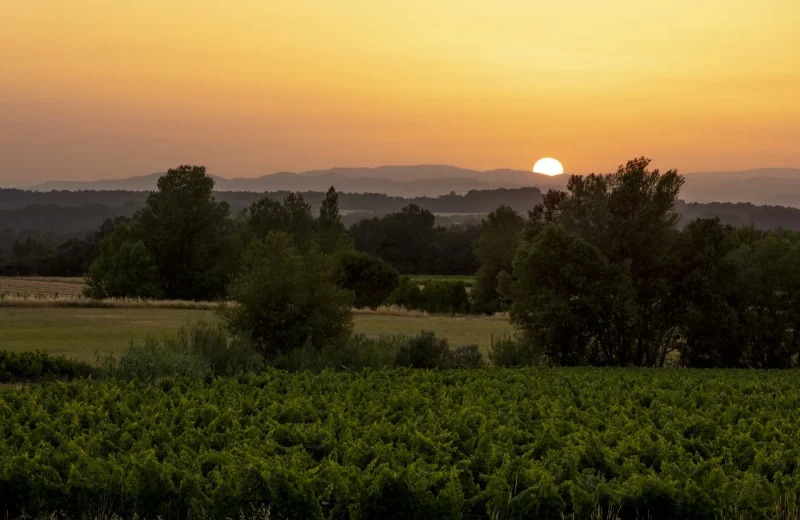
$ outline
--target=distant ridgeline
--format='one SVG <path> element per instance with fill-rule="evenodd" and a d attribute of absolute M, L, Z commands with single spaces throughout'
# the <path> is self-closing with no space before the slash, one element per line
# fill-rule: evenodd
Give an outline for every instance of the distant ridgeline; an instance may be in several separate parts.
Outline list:
<path fill-rule="evenodd" d="M 54 191 L 44 192 L 13 189 L 0 189 L 0 245 L 23 235 L 34 235 L 55 241 L 83 235 L 98 228 L 106 219 L 131 215 L 143 205 L 148 193 L 143 191 Z M 542 193 L 537 187 L 510 189 L 473 190 L 463 194 L 453 193 L 436 197 L 420 197 L 406 198 L 375 193 L 341 193 L 339 202 L 345 224 L 351 225 L 364 218 L 400 211 L 405 205 L 414 204 L 437 214 L 437 223 L 445 225 L 456 223 L 475 222 L 502 204 L 513 208 L 523 215 L 541 201 Z M 772 229 L 783 228 L 800 231 L 800 209 L 780 206 L 758 206 L 747 203 L 690 203 L 680 202 L 677 208 L 684 222 L 703 217 L 719 217 L 724 223 L 736 226 L 754 226 L 760 229 Z M 281 201 L 289 192 L 284 191 L 263 193 L 225 191 L 216 193 L 218 199 L 227 201 L 235 214 L 264 196 Z M 324 196 L 324 192 L 302 192 L 303 196 L 316 213 Z"/>

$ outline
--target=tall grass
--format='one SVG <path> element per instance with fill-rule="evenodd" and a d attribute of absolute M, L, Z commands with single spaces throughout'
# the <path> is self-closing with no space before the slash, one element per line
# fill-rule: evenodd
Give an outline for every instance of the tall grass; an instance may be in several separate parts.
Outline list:
<path fill-rule="evenodd" d="M 128 298 L 110 299 L 92 299 L 79 296 L 54 296 L 2 293 L 0 297 L 0 307 L 39 308 L 118 308 L 122 309 L 139 308 L 154 308 L 200 310 L 216 310 L 219 306 L 220 302 L 175 300 L 155 300 Z"/>
<path fill-rule="evenodd" d="M 231 305 L 231 302 L 196 301 L 178 300 L 161 300 L 126 298 L 92 299 L 80 296 L 57 296 L 35 295 L 5 292 L 0 294 L 0 308 L 6 307 L 33 308 L 117 308 L 121 309 L 146 308 L 180 309 L 193 310 L 217 310 L 220 306 Z M 453 317 L 453 315 L 432 313 L 419 310 L 411 310 L 398 306 L 392 305 L 379 307 L 375 309 L 352 309 L 353 314 L 358 315 L 392 316 L 405 317 L 435 317 L 440 316 Z M 456 319 L 477 320 L 508 321 L 508 313 L 499 313 L 491 315 L 457 315 Z"/>

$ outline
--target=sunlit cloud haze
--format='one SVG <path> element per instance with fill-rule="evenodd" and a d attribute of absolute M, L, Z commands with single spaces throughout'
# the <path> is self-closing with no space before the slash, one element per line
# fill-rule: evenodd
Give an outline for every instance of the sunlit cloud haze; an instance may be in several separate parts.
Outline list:
<path fill-rule="evenodd" d="M 437 163 L 484 169 L 505 167 L 529 170 L 538 157 L 558 157 L 568 172 L 604 171 L 637 154 L 655 157 L 657 165 L 690 171 L 800 165 L 800 1 L 687 0 L 433 1 L 215 1 L 0 0 L 0 182 L 123 177 L 160 171 L 180 163 L 206 164 L 212 173 L 225 176 L 252 176 L 284 170 L 297 171 L 336 166 Z"/>

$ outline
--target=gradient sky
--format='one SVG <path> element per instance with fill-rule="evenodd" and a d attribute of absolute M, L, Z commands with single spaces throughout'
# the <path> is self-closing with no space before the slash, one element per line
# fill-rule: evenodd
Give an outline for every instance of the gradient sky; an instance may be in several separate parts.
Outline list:
<path fill-rule="evenodd" d="M 0 184 L 20 184 L 59 179 L 119 178 L 161 171 L 181 163 L 206 164 L 211 173 L 229 177 L 345 166 L 439 163 L 482 169 L 501 168 L 529 169 L 540 156 L 560 158 L 568 172 L 609 171 L 631 156 L 650 155 L 658 166 L 694 171 L 800 166 L 800 8 L 798 0 L 503 0 L 330 0 L 324 1 L 220 0 L 0 0 Z"/>

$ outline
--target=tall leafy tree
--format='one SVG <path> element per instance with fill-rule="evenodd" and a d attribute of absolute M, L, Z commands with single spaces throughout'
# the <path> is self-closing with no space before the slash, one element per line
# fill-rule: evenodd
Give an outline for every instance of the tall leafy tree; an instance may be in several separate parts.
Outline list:
<path fill-rule="evenodd" d="M 741 317 L 746 307 L 740 287 L 740 270 L 732 255 L 738 245 L 732 227 L 721 224 L 718 218 L 697 220 L 689 223 L 682 231 L 676 245 L 676 275 L 674 281 L 673 296 L 678 308 L 678 313 L 683 341 L 680 349 L 682 364 L 691 367 L 722 367 L 733 368 L 744 366 L 747 348 L 746 334 Z"/>
<path fill-rule="evenodd" d="M 787 368 L 797 365 L 800 351 L 800 265 L 800 246 L 797 235 L 781 232 L 761 233 L 745 229 L 738 234 L 742 245 L 731 255 L 739 270 L 738 288 L 742 302 L 739 315 L 747 343 L 745 365 L 757 368 Z"/>
<path fill-rule="evenodd" d="M 553 223 L 546 226 L 529 242 L 523 243 L 518 249 L 514 263 L 512 294 L 513 300 L 510 310 L 512 323 L 545 352 L 550 360 L 559 365 L 613 364 L 618 338 L 612 324 L 613 317 L 620 311 L 617 297 L 619 286 L 630 287 L 626 280 L 616 280 L 614 270 L 601 250 L 595 245 L 581 237 L 570 233 L 561 225 Z"/>
<path fill-rule="evenodd" d="M 332 185 L 327 192 L 321 206 L 317 225 L 319 246 L 322 251 L 326 253 L 332 253 L 353 248 L 353 241 L 347 234 L 339 213 L 338 194 Z"/>
<path fill-rule="evenodd" d="M 663 173 L 647 169 L 651 160 L 641 157 L 621 166 L 616 173 L 603 175 L 571 176 L 565 194 L 552 192 L 545 196 L 543 203 L 532 211 L 526 233 L 527 243 L 519 258 L 531 255 L 531 248 L 543 247 L 534 239 L 551 225 L 559 225 L 569 235 L 579 238 L 601 254 L 598 260 L 609 267 L 594 275 L 603 278 L 592 285 L 572 286 L 567 281 L 575 275 L 584 276 L 585 264 L 565 261 L 562 265 L 550 265 L 547 272 L 538 272 L 544 268 L 540 264 L 519 262 L 519 268 L 535 270 L 531 273 L 514 271 L 515 279 L 551 277 L 550 284 L 560 288 L 573 287 L 565 298 L 549 294 L 546 289 L 518 283 L 512 290 L 516 302 L 512 308 L 512 319 L 518 327 L 531 333 L 524 317 L 541 312 L 541 306 L 548 306 L 548 298 L 560 298 L 567 304 L 563 312 L 572 313 L 570 320 L 585 321 L 592 349 L 600 353 L 602 364 L 647 366 L 664 365 L 668 354 L 677 348 L 677 311 L 671 291 L 675 268 L 673 244 L 677 238 L 678 213 L 674 210 L 683 180 L 674 169 Z M 586 302 L 595 313 L 582 312 L 580 306 L 570 302 Z M 613 335 L 613 343 L 597 346 L 607 335 Z M 611 297 L 612 308 L 604 304 Z M 525 292 L 532 291 L 535 298 Z"/>
<path fill-rule="evenodd" d="M 511 273 L 514 258 L 524 227 L 524 219 L 513 209 L 507 206 L 502 205 L 481 221 L 480 230 L 480 238 L 475 242 L 474 247 L 475 254 L 480 263 L 472 293 L 472 297 L 477 309 L 488 313 L 497 312 L 506 308 L 506 303 L 498 291 L 498 277 L 503 272 Z"/>
<path fill-rule="evenodd" d="M 216 298 L 223 295 L 231 273 L 234 269 L 235 255 L 231 246 L 232 224 L 229 218 L 230 209 L 228 203 L 216 201 L 213 194 L 214 180 L 206 174 L 204 166 L 181 166 L 168 172 L 158 180 L 158 190 L 149 195 L 145 205 L 135 216 L 140 225 L 143 242 L 158 268 L 159 277 L 163 292 L 167 298 L 195 300 Z"/>

